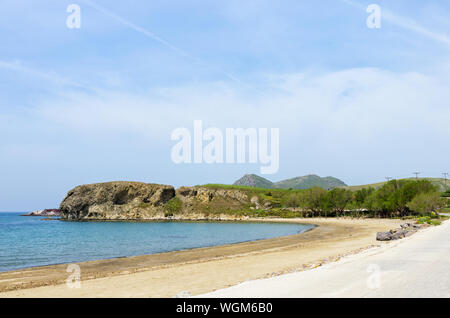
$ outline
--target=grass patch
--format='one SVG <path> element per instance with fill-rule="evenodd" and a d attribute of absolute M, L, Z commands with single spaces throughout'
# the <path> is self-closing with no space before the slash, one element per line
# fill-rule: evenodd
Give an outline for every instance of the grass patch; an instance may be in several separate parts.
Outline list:
<path fill-rule="evenodd" d="M 441 225 L 441 220 L 435 219 L 430 218 L 429 216 L 424 216 L 426 217 L 421 217 L 417 219 L 417 223 L 420 224 L 427 224 L 435 226 L 440 225 Z M 444 219 L 446 218 L 441 218 Z"/>
<path fill-rule="evenodd" d="M 139 203 L 138 207 L 142 209 L 146 209 L 151 207 L 151 204 L 150 203 L 146 203 L 142 202 L 140 203 Z"/>
<path fill-rule="evenodd" d="M 165 204 L 166 214 L 165 212 L 166 217 L 169 216 L 173 215 L 177 213 L 181 212 L 182 207 L 182 203 L 179 198 L 175 196 L 171 199 Z"/>

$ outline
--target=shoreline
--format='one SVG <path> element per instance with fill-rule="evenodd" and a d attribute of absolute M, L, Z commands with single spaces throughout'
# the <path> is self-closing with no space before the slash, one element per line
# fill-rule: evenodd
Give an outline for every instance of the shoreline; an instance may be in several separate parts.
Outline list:
<path fill-rule="evenodd" d="M 94 219 L 78 221 L 59 219 L 49 219 L 39 215 L 43 221 L 54 221 L 86 223 L 94 223 L 99 222 L 103 223 L 107 222 L 114 223 L 168 223 L 172 222 L 177 223 L 227 223 L 231 224 L 236 223 L 262 223 L 260 224 L 269 223 L 277 224 L 282 223 L 293 223 L 301 225 L 312 226 L 308 228 L 301 230 L 294 234 L 277 236 L 276 237 L 247 240 L 233 243 L 228 243 L 215 245 L 203 246 L 180 249 L 144 254 L 93 259 L 67 262 L 55 263 L 40 265 L 23 267 L 4 271 L 0 271 L 0 275 L 13 272 L 33 270 L 34 269 L 44 269 L 51 266 L 56 266 L 74 264 L 83 264 L 92 262 L 111 261 L 119 259 L 124 259 L 136 257 L 142 257 L 162 254 L 173 253 L 196 250 L 200 249 L 222 247 L 232 245 L 247 243 L 263 241 L 285 237 L 300 235 L 316 228 L 318 226 L 314 224 L 308 224 L 297 222 L 283 222 L 282 219 L 275 218 L 272 222 L 271 218 L 259 219 L 258 218 L 246 220 L 238 219 L 222 219 L 218 220 L 206 219 L 172 219 L 138 220 L 92 220 Z M 23 213 L 21 212 L 10 212 L 13 213 Z M 2 292 L 1 285 L 0 287 L 0 292 Z M 23 216 L 30 216 L 28 215 L 20 215 Z"/>
<path fill-rule="evenodd" d="M 357 252 L 381 243 L 375 240 L 376 231 L 387 230 L 396 227 L 404 221 L 396 219 L 372 219 L 326 218 L 290 219 L 267 218 L 259 219 L 235 220 L 249 222 L 277 222 L 317 225 L 312 229 L 294 235 L 247 242 L 147 255 L 74 263 L 80 266 L 82 289 L 70 289 L 64 284 L 70 273 L 65 272 L 68 264 L 51 265 L 4 272 L 0 273 L 0 297 L 172 297 L 184 291 L 194 294 L 209 292 L 236 284 L 246 280 L 267 277 L 271 275 L 307 268 L 328 260 L 337 259 L 344 254 Z M 127 285 L 134 281 L 132 289 Z M 146 287 L 149 280 L 151 287 Z"/>

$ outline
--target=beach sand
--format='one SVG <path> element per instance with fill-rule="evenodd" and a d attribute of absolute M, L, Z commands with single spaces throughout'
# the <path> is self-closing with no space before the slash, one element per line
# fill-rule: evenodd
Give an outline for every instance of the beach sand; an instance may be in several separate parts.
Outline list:
<path fill-rule="evenodd" d="M 376 232 L 396 228 L 405 221 L 388 219 L 380 219 L 317 218 L 313 219 L 270 219 L 265 221 L 276 222 L 293 222 L 319 225 L 314 229 L 302 234 L 265 240 L 159 254 L 77 263 L 81 271 L 81 288 L 70 288 L 65 282 L 71 273 L 66 272 L 68 264 L 39 267 L 0 273 L 0 297 L 173 297 L 180 293 L 201 294 L 235 285 L 245 281 L 316 267 L 325 262 L 336 260 L 344 255 L 358 252 L 369 247 L 382 244 L 375 240 Z"/>

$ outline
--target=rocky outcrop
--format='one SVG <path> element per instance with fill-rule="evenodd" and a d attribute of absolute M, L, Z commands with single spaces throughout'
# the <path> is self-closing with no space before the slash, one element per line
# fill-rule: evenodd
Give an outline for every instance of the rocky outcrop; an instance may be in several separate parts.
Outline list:
<path fill-rule="evenodd" d="M 165 214 L 164 205 L 175 196 L 175 190 L 172 186 L 134 182 L 109 182 L 79 186 L 69 191 L 67 195 L 60 205 L 61 217 L 67 220 L 134 220 L 145 219 L 164 218 Z"/>
<path fill-rule="evenodd" d="M 401 228 L 388 231 L 389 232 L 378 232 L 375 238 L 379 241 L 388 241 L 401 239 L 412 235 L 416 232 L 421 228 L 421 225 L 409 223 L 405 223 L 401 225 Z"/>
<path fill-rule="evenodd" d="M 244 218 L 242 216 L 229 215 L 231 211 L 250 207 L 250 201 L 246 192 L 234 189 L 203 187 L 182 187 L 175 191 L 172 186 L 134 182 L 109 182 L 79 186 L 69 191 L 67 195 L 60 205 L 62 219 L 67 220 L 144 220 L 167 219 L 175 220 L 179 219 L 200 220 L 232 220 Z"/>
<path fill-rule="evenodd" d="M 182 212 L 185 213 L 199 212 L 203 213 L 214 212 L 220 212 L 220 210 L 231 210 L 241 208 L 249 203 L 248 195 L 243 191 L 232 189 L 222 189 L 224 188 L 217 189 L 206 187 L 182 187 L 176 190 L 176 197 L 182 202 Z"/>
<path fill-rule="evenodd" d="M 43 210 L 38 210 L 31 212 L 27 214 L 23 214 L 23 216 L 48 216 L 55 217 L 60 216 L 60 210 L 56 209 L 45 209 Z"/>

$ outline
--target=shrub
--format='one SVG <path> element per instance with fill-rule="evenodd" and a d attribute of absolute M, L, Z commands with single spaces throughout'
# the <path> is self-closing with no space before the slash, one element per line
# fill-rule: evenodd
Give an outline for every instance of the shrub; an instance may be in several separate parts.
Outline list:
<path fill-rule="evenodd" d="M 144 209 L 151 207 L 151 204 L 149 203 L 142 202 L 140 203 L 139 203 L 138 207 Z"/>
<path fill-rule="evenodd" d="M 182 207 L 182 203 L 179 198 L 175 196 L 166 203 L 165 205 L 166 211 L 167 209 L 166 216 L 168 216 L 172 215 L 181 211 Z"/>
<path fill-rule="evenodd" d="M 430 217 L 426 216 L 428 217 L 422 217 L 418 218 L 417 223 L 420 224 L 429 223 L 431 221 Z"/>
<path fill-rule="evenodd" d="M 408 208 L 413 211 L 422 214 L 422 215 L 436 211 L 436 210 L 445 206 L 445 199 L 441 198 L 438 192 L 431 193 L 421 193 L 414 197 L 407 205 Z"/>
<path fill-rule="evenodd" d="M 441 225 L 441 221 L 437 220 L 432 220 L 429 222 L 428 223 L 435 226 L 440 225 Z"/>

